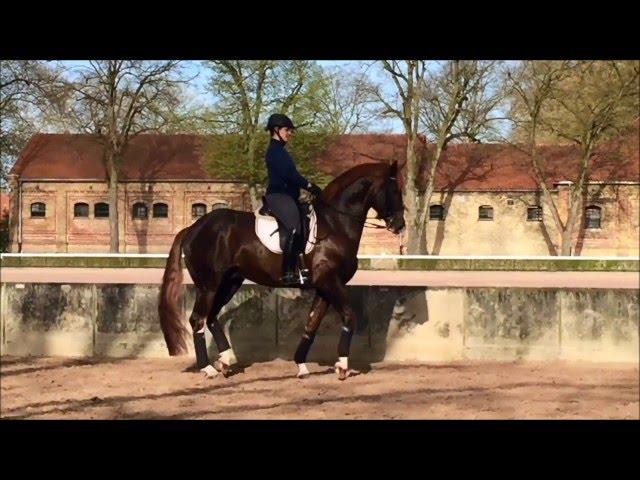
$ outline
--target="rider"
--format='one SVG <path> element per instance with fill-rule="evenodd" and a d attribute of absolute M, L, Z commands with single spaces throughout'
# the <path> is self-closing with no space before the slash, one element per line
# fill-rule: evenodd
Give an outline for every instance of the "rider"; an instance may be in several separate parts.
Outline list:
<path fill-rule="evenodd" d="M 305 179 L 297 170 L 292 158 L 285 147 L 288 140 L 296 128 L 290 118 L 283 114 L 276 113 L 269 117 L 265 130 L 269 131 L 271 138 L 265 157 L 268 174 L 268 186 L 266 192 L 266 201 L 272 213 L 280 221 L 284 231 L 280 231 L 283 254 L 283 275 L 280 280 L 286 285 L 296 285 L 298 280 L 294 273 L 296 262 L 296 253 L 293 249 L 296 242 L 296 237 L 301 231 L 300 209 L 298 199 L 301 187 L 315 196 L 321 195 L 321 188 Z"/>

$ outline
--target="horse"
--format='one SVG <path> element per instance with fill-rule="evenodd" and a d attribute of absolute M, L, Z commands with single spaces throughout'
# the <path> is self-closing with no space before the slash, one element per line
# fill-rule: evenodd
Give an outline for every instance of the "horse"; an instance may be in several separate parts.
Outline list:
<path fill-rule="evenodd" d="M 281 288 L 281 256 L 270 251 L 262 244 L 255 232 L 255 215 L 251 212 L 216 208 L 176 234 L 168 256 L 161 286 L 158 307 L 161 328 L 171 356 L 187 354 L 188 330 L 182 322 L 178 299 L 181 292 L 182 278 L 181 255 L 196 288 L 196 298 L 189 322 L 192 330 L 197 366 L 209 378 L 219 374 L 230 375 L 237 360 L 217 317 L 224 305 L 228 303 L 246 278 L 257 284 Z M 383 219 L 387 230 L 397 235 L 405 228 L 403 200 L 397 177 L 397 161 L 391 164 L 379 162 L 358 165 L 337 176 L 311 202 L 316 213 L 317 227 L 316 243 L 310 253 L 303 253 L 305 266 L 309 269 L 309 283 L 297 288 L 315 289 L 315 295 L 294 359 L 298 367 L 297 378 L 308 378 L 306 358 L 322 319 L 331 304 L 343 319 L 338 345 L 338 360 L 334 367 L 339 379 L 344 380 L 349 375 L 348 360 L 352 336 L 356 325 L 356 315 L 350 304 L 346 285 L 358 269 L 357 254 L 368 211 L 373 208 L 379 219 Z M 218 360 L 211 364 L 208 357 L 204 335 L 205 324 L 211 332 L 220 354 Z"/>

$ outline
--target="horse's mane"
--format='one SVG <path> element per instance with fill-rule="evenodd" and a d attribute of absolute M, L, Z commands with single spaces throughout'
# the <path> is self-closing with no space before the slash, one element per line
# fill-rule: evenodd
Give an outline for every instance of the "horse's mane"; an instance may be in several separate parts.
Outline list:
<path fill-rule="evenodd" d="M 381 162 L 372 163 L 360 164 L 345 171 L 332 180 L 325 188 L 323 191 L 323 196 L 328 199 L 333 198 L 347 187 L 357 180 L 369 176 L 383 176 L 387 171 L 389 167 L 389 164 Z"/>

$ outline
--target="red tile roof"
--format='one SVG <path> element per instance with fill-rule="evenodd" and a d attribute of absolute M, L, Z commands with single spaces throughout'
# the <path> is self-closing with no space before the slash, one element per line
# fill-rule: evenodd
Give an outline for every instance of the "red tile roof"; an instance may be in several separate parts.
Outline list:
<path fill-rule="evenodd" d="M 436 189 L 475 190 L 483 191 L 498 190 L 531 190 L 536 188 L 528 157 L 514 147 L 497 144 L 458 144 L 449 146 L 442 159 L 436 177 Z M 96 138 L 88 135 L 56 134 L 37 134 L 28 142 L 11 172 L 19 175 L 21 179 L 106 180 L 106 173 L 102 161 L 102 149 Z M 136 136 L 126 153 L 120 180 L 226 180 L 222 177 L 208 172 L 202 166 L 201 148 L 206 137 L 195 135 L 156 135 Z M 404 165 L 406 148 L 404 135 L 390 134 L 340 135 L 331 140 L 325 152 L 314 161 L 317 168 L 333 177 L 358 164 L 379 161 L 391 162 L 398 159 L 400 166 Z M 638 153 L 638 131 L 631 135 L 609 143 L 593 158 L 591 181 L 640 181 L 640 163 Z M 579 162 L 577 148 L 570 146 L 540 146 L 542 162 L 550 183 L 575 179 Z M 421 144 L 418 154 L 425 155 L 432 146 Z"/>
<path fill-rule="evenodd" d="M 441 159 L 436 174 L 435 188 L 439 190 L 452 189 L 459 191 L 522 190 L 536 190 L 536 184 L 529 158 L 525 153 L 512 146 L 497 144 L 450 144 Z M 355 165 L 376 160 L 388 162 L 398 160 L 402 169 L 406 158 L 405 136 L 401 135 L 346 135 L 338 138 L 316 162 L 319 168 L 333 176 Z M 590 181 L 631 181 L 640 182 L 640 163 L 637 133 L 621 140 L 607 143 L 591 160 Z M 546 175 L 549 186 L 558 181 L 576 179 L 578 170 L 579 158 L 577 147 L 569 145 L 540 146 L 541 165 Z M 418 155 L 428 160 L 422 163 L 424 172 L 430 164 L 428 155 L 433 146 L 420 144 Z"/>

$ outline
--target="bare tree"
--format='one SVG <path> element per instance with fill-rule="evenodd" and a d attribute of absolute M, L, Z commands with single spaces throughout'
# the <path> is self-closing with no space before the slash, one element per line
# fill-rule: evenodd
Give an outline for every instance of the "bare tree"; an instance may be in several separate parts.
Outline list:
<path fill-rule="evenodd" d="M 323 126 L 327 133 L 334 134 L 348 134 L 367 130 L 377 115 L 374 107 L 376 103 L 376 97 L 372 95 L 373 87 L 366 73 L 360 71 L 356 72 L 343 67 L 336 67 L 325 70 L 324 87 L 325 93 L 319 97 L 319 109 L 317 121 Z"/>
<path fill-rule="evenodd" d="M 40 61 L 22 60 L 18 61 L 2 60 L 0 66 L 0 184 L 4 184 L 6 180 L 6 175 L 18 154 L 30 137 L 46 124 L 46 116 L 51 104 L 56 102 L 59 92 L 57 81 L 61 71 L 46 62 Z"/>
<path fill-rule="evenodd" d="M 428 167 L 423 196 L 418 213 L 418 223 L 423 228 L 419 237 L 419 251 L 427 254 L 427 240 L 426 235 L 429 219 L 429 204 L 433 194 L 437 169 L 443 154 L 450 143 L 468 141 L 479 143 L 484 139 L 491 138 L 497 121 L 502 120 L 496 111 L 505 98 L 499 84 L 497 72 L 498 62 L 492 61 L 466 61 L 454 60 L 442 63 L 439 69 L 429 72 L 423 92 L 423 100 L 420 105 L 420 117 L 424 134 L 427 141 L 433 143 L 433 148 L 426 150 Z"/>
<path fill-rule="evenodd" d="M 605 62 L 583 61 L 575 62 L 525 61 L 508 73 L 512 97 L 512 117 L 520 133 L 525 133 L 527 139 L 525 150 L 531 160 L 534 173 L 545 203 L 550 210 L 555 226 L 561 237 L 561 255 L 570 255 L 573 247 L 573 234 L 578 222 L 593 156 L 602 141 L 628 127 L 638 111 L 638 78 L 639 73 L 638 62 Z M 579 161 L 577 177 L 573 179 L 566 218 L 562 219 L 558 206 L 548 189 L 545 171 L 542 165 L 537 143 L 539 133 L 563 139 L 578 147 Z"/>
<path fill-rule="evenodd" d="M 421 90 L 424 86 L 424 78 L 426 70 L 426 62 L 419 60 L 381 60 L 382 67 L 392 81 L 395 88 L 394 94 L 390 96 L 384 93 L 379 85 L 374 92 L 377 99 L 382 105 L 381 116 L 394 116 L 401 121 L 405 132 L 407 145 L 406 149 L 405 180 L 405 187 L 403 191 L 403 201 L 407 210 L 407 227 L 405 233 L 407 239 L 406 244 L 408 253 L 419 253 L 420 234 L 425 235 L 418 222 L 423 195 L 421 195 L 417 181 L 418 166 L 418 157 L 417 153 L 421 95 Z"/>
<path fill-rule="evenodd" d="M 133 138 L 143 133 L 161 130 L 173 122 L 173 114 L 180 102 L 180 88 L 186 81 L 181 75 L 179 61 L 138 61 L 110 60 L 106 61 L 93 61 L 70 72 L 71 76 L 65 83 L 67 94 L 66 101 L 59 113 L 59 120 L 65 124 L 70 125 L 77 131 L 95 135 L 104 148 L 104 161 L 108 179 L 109 192 L 110 252 L 119 252 L 119 236 L 117 203 L 119 174 L 126 149 Z"/>
<path fill-rule="evenodd" d="M 491 123 L 500 118 L 495 116 L 495 111 L 501 100 L 501 93 L 498 88 L 491 91 L 488 87 L 490 82 L 495 81 L 496 62 L 466 61 L 455 60 L 433 65 L 428 70 L 426 62 L 415 60 L 401 61 L 382 61 L 382 66 L 393 82 L 400 104 L 397 108 L 378 88 L 376 97 L 385 106 L 381 115 L 394 115 L 402 122 L 407 138 L 406 182 L 403 193 L 407 214 L 406 249 L 409 254 L 428 254 L 426 236 L 429 204 L 434 188 L 435 177 L 440 160 L 449 143 L 456 141 L 480 141 L 491 128 Z M 421 132 L 433 144 L 433 148 L 422 149 L 418 155 L 418 136 Z M 418 174 L 422 162 L 426 162 L 425 177 L 419 179 Z"/>

